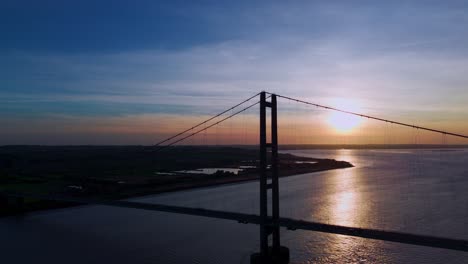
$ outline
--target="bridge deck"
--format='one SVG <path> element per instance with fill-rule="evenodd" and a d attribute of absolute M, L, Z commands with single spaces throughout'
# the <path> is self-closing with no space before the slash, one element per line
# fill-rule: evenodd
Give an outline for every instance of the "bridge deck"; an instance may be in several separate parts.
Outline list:
<path fill-rule="evenodd" d="M 305 230 L 336 234 L 365 238 L 423 246 L 468 252 L 468 241 L 466 240 L 429 236 L 389 231 L 373 229 L 359 228 L 327 224 L 286 218 L 280 218 L 278 225 L 286 228 L 290 230 Z M 154 211 L 173 213 L 222 219 L 235 221 L 246 224 L 260 224 L 260 216 L 256 215 L 199 208 L 194 208 L 179 206 L 137 202 L 121 200 L 107 201 L 63 197 L 55 196 L 56 197 L 32 195 L 28 197 L 41 199 L 84 204 L 109 206 Z M 24 195 L 8 194 L 9 196 L 24 197 Z"/>

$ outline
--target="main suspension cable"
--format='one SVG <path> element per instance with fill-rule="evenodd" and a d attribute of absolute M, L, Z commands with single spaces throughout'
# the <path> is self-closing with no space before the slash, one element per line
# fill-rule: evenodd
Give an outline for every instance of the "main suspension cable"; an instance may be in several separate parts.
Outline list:
<path fill-rule="evenodd" d="M 160 145 L 173 139 L 186 133 L 187 132 L 192 130 L 202 125 L 207 123 L 216 118 L 232 110 L 249 101 L 259 95 L 261 93 L 257 93 L 251 97 L 241 102 L 222 112 L 202 122 L 183 131 L 175 135 L 165 139 L 155 144 L 154 146 L 160 146 Z"/>
<path fill-rule="evenodd" d="M 424 127 L 409 124 L 395 121 L 381 118 L 362 114 L 344 110 L 336 108 L 323 105 L 317 104 L 286 96 L 276 94 L 278 97 L 304 104 L 313 106 L 330 110 L 344 113 L 361 117 L 375 120 L 389 123 L 413 128 L 428 131 L 434 132 L 457 137 L 468 139 L 468 136 L 466 135 L 455 133 Z M 270 94 L 272 93 L 267 93 Z"/>
<path fill-rule="evenodd" d="M 251 108 L 260 103 L 260 101 L 258 101 L 246 107 L 222 119 L 202 129 L 196 131 L 188 135 L 170 143 L 170 144 L 159 147 L 157 150 L 160 150 L 173 145 L 186 139 L 196 135 L 202 132 L 207 130 L 212 127 L 221 123 Z M 268 96 L 267 98 L 268 98 L 272 96 Z M 196 127 L 200 125 L 195 126 Z"/>

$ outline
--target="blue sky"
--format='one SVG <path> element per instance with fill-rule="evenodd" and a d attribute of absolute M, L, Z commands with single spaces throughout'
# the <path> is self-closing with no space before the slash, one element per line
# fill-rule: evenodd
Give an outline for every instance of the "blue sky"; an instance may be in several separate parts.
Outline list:
<path fill-rule="evenodd" d="M 80 140 L 80 133 L 68 142 L 64 125 L 75 120 L 77 124 L 96 126 L 100 123 L 88 121 L 122 118 L 123 122 L 143 116 L 157 120 L 162 116 L 184 115 L 196 120 L 263 90 L 301 97 L 319 103 L 332 103 L 334 98 L 350 97 L 362 103 L 364 112 L 426 125 L 441 125 L 433 120 L 450 120 L 441 127 L 468 133 L 468 127 L 461 124 L 468 118 L 468 95 L 468 1 L 233 1 L 229 3 L 218 1 L 73 1 L 3 1 L 0 5 L 0 30 L 2 37 L 0 45 L 0 119 L 8 128 L 3 130 L 1 144 L 80 144 L 89 142 L 89 133 Z M 153 140 L 149 135 L 133 142 L 131 138 L 123 143 L 149 143 L 158 138 L 156 126 Z M 114 129 L 109 129 L 109 138 L 121 137 Z M 26 131 L 23 125 L 26 121 L 35 125 Z M 63 135 L 61 141 L 53 141 L 57 134 Z"/>

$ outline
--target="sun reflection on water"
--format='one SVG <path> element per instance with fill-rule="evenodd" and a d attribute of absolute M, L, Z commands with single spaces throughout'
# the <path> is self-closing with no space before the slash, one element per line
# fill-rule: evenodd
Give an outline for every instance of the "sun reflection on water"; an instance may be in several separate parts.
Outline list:
<path fill-rule="evenodd" d="M 363 227 L 363 222 L 366 218 L 365 199 L 359 185 L 360 177 L 358 168 L 352 168 L 336 170 L 326 179 L 327 183 L 327 200 L 322 212 L 328 223 L 336 225 L 355 227 Z M 345 254 L 352 254 L 357 248 L 362 247 L 363 240 L 353 238 L 345 236 L 334 235 L 330 238 L 330 242 L 327 246 L 329 252 L 348 252 Z M 351 162 L 352 164 L 356 165 L 353 150 L 348 150 L 344 149 L 339 151 L 333 159 Z"/>
<path fill-rule="evenodd" d="M 356 226 L 360 226 L 360 221 L 363 217 L 362 213 L 359 209 L 359 204 L 362 202 L 361 195 L 358 184 L 359 180 L 359 175 L 355 167 L 350 169 L 336 170 L 332 177 L 328 177 L 329 184 L 326 185 L 329 187 L 328 193 L 330 193 L 328 202 L 327 211 L 329 222 L 337 225 Z M 335 159 L 346 161 L 353 163 L 353 151 L 344 149 L 339 151 Z"/>
<path fill-rule="evenodd" d="M 336 196 L 334 203 L 336 206 L 332 207 L 333 211 L 333 222 L 337 222 L 337 224 L 344 225 L 352 225 L 356 217 L 356 204 L 357 196 L 356 192 L 349 191 L 340 193 Z"/>

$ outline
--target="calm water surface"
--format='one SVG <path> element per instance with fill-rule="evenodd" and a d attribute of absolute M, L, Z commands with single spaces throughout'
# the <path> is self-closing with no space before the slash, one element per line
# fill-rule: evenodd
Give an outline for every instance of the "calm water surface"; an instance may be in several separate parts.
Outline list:
<path fill-rule="evenodd" d="M 468 239 L 468 151 L 410 150 L 297 150 L 288 152 L 303 156 L 344 160 L 354 163 L 354 168 L 301 175 L 280 179 L 281 214 L 286 217 L 351 226 L 383 229 L 454 238 Z M 0 219 L 0 251 L 2 263 L 249 263 L 249 255 L 258 249 L 258 227 L 229 221 L 103 206 L 84 206 L 68 209 L 54 210 Z M 306 231 L 294 231 L 282 230 L 282 243 L 291 249 L 292 263 L 468 263 L 468 253 L 437 249 Z M 249 213 L 258 213 L 258 182 L 237 184 L 157 195 L 133 199 L 142 202 L 171 204 Z"/>

